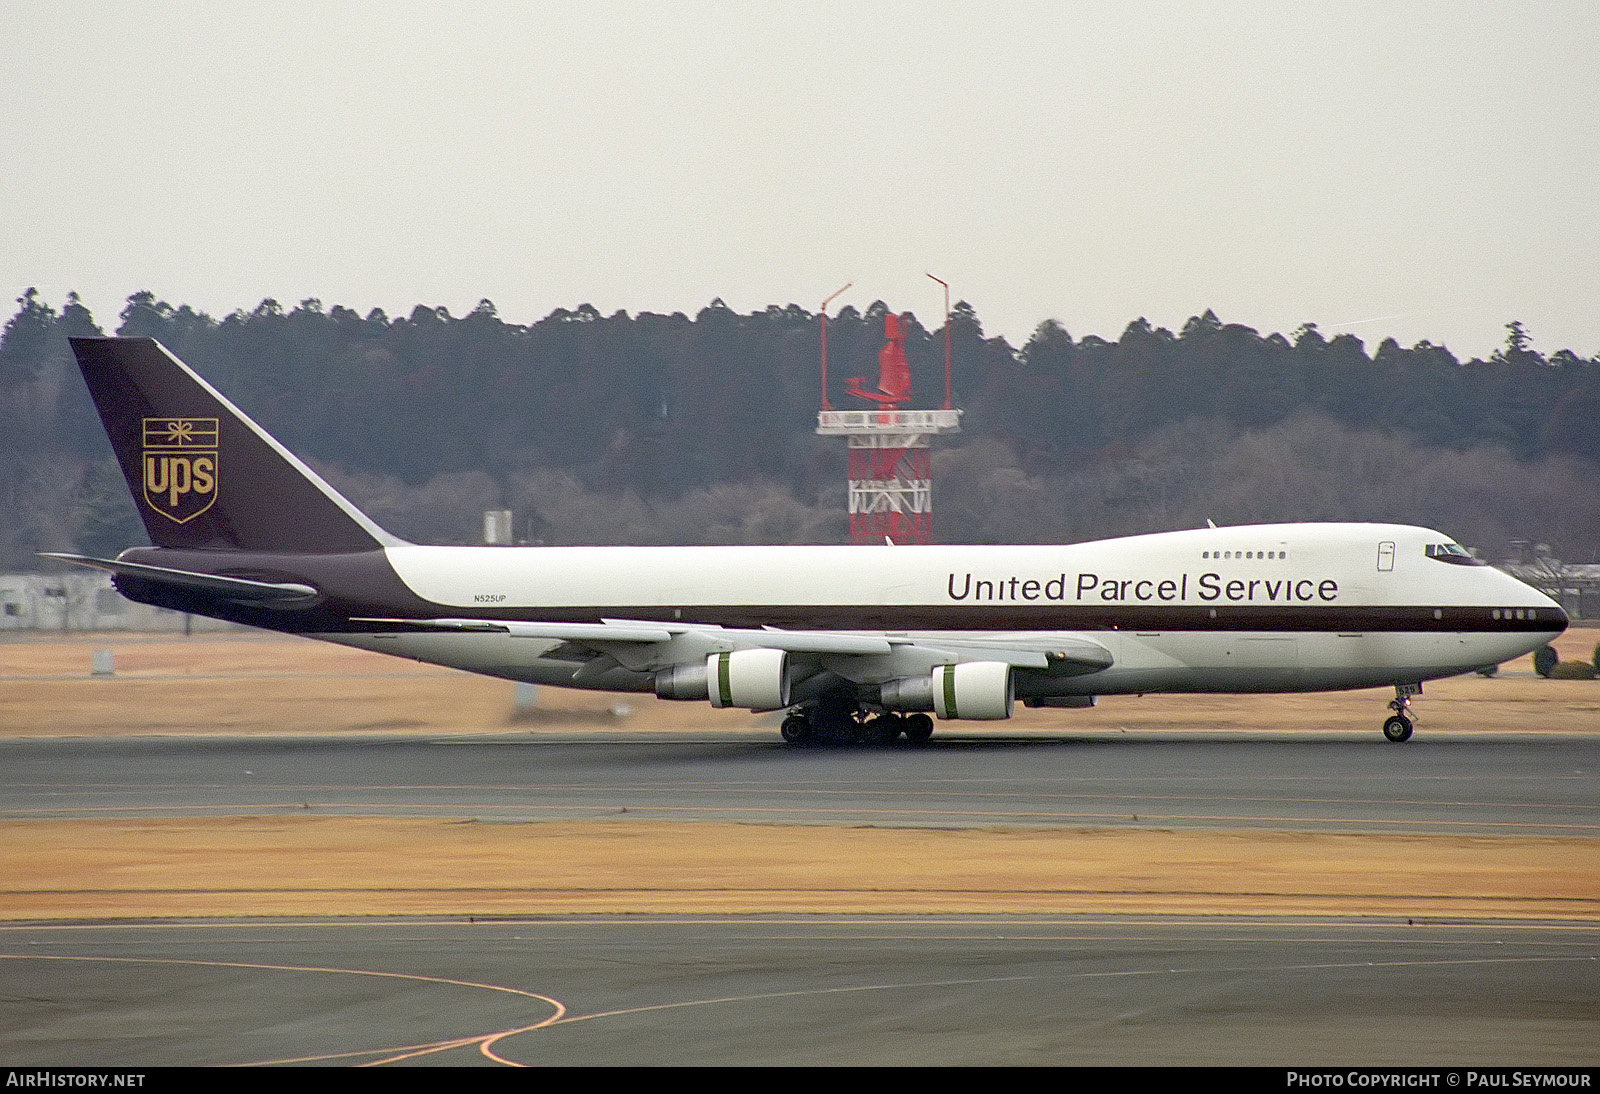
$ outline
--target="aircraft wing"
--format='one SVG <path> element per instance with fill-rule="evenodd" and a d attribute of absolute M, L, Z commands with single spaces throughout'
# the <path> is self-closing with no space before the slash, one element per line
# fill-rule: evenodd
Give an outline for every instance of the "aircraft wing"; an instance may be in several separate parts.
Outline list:
<path fill-rule="evenodd" d="M 534 622 L 461 619 L 414 620 L 366 618 L 355 622 L 389 625 L 403 631 L 504 633 L 517 638 L 545 639 L 610 655 L 628 667 L 648 671 L 702 659 L 709 654 L 742 649 L 766 648 L 828 661 L 836 667 L 853 658 L 883 658 L 924 662 L 999 661 L 1020 669 L 1057 670 L 1074 675 L 1104 670 L 1114 662 L 1110 651 L 1093 639 L 1075 635 L 1031 635 L 1014 638 L 953 636 L 890 636 L 866 633 L 729 628 L 711 625 L 608 619 L 597 623 Z"/>

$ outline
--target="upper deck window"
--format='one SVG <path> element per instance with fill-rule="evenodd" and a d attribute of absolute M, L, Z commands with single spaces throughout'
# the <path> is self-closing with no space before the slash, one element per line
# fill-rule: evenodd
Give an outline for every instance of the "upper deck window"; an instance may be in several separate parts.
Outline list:
<path fill-rule="evenodd" d="M 1425 547 L 1426 556 L 1444 562 L 1458 565 L 1481 566 L 1486 564 L 1473 557 L 1461 546 L 1452 542 L 1437 544 L 1430 544 Z"/>

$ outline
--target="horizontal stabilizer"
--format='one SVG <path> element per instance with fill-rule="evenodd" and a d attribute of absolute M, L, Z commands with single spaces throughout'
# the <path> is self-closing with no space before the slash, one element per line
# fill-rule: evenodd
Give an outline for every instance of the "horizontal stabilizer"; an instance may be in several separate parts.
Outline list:
<path fill-rule="evenodd" d="M 313 586 L 296 583 L 276 583 L 186 571 L 144 564 L 94 558 L 59 552 L 42 552 L 41 556 L 109 572 L 117 576 L 218 594 L 233 600 L 281 604 L 287 604 L 314 599 L 320 594 Z"/>

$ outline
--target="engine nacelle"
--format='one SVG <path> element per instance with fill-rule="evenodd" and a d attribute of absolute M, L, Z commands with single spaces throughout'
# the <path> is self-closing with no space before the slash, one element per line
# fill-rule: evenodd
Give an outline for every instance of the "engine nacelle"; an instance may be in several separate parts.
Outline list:
<path fill-rule="evenodd" d="M 959 719 L 994 720 L 1010 718 L 1014 702 L 1014 689 L 1012 665 L 1002 662 L 971 662 L 934 667 L 930 679 L 934 712 L 940 719 Z"/>
<path fill-rule="evenodd" d="M 672 700 L 707 700 L 709 696 L 709 685 L 707 665 L 700 663 L 681 665 L 676 665 L 657 671 L 654 675 L 654 690 L 658 698 Z"/>
<path fill-rule="evenodd" d="M 715 708 L 738 707 L 760 710 L 780 709 L 790 704 L 790 694 L 787 651 L 762 648 L 712 654 L 707 659 L 705 668 L 710 701 Z"/>
<path fill-rule="evenodd" d="M 933 689 L 933 678 L 929 676 L 899 678 L 880 684 L 879 693 L 880 704 L 887 710 L 929 712 L 934 710 Z"/>
<path fill-rule="evenodd" d="M 974 662 L 934 667 L 929 676 L 900 678 L 881 684 L 879 692 L 880 701 L 885 709 L 904 711 L 933 711 L 940 719 L 1003 719 L 1011 716 L 1014 699 L 1012 666 L 1001 662 Z"/>
<path fill-rule="evenodd" d="M 654 673 L 654 690 L 658 698 L 674 700 L 709 700 L 716 708 L 739 707 L 754 709 L 776 709 L 788 706 L 790 702 L 788 656 L 785 651 L 766 649 L 748 649 L 710 655 L 704 663 L 674 665 Z"/>

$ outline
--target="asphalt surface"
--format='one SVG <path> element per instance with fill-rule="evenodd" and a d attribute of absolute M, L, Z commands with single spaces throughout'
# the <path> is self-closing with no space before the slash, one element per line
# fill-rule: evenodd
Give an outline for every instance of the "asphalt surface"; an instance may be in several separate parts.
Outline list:
<path fill-rule="evenodd" d="M 1600 1054 L 1600 940 L 1594 927 L 1554 924 L 1195 920 L 1104 918 L 618 918 L 500 921 L 229 922 L 0 928 L 0 1061 L 10 1064 L 137 1067 L 167 1064 L 354 1063 L 590 1065 L 793 1064 L 928 1064 L 1593 1065 Z"/>
<path fill-rule="evenodd" d="M 296 813 L 469 817 L 490 821 L 607 818 L 624 811 L 639 819 L 936 826 L 1136 826 L 1600 837 L 1600 736 L 1500 739 L 1437 735 L 1394 746 L 1380 737 L 1178 740 L 937 738 L 927 747 L 798 749 L 747 735 L 666 740 L 654 735 L 608 733 L 587 738 L 539 736 L 366 740 L 282 739 L 0 740 L 0 819 Z"/>
<path fill-rule="evenodd" d="M 1600 1062 L 1600 925 L 1577 922 L 1425 922 L 1372 918 L 617 916 L 476 921 L 438 919 L 256 920 L 0 925 L 0 1065 L 136 1066 L 283 1062 L 451 1064 L 939 1064 L 1594 1065 Z M 0 741 L 0 816 L 7 819 L 301 813 L 474 817 L 489 820 L 616 818 L 855 824 L 1235 828 L 1596 838 L 1600 831 L 1600 738 L 1419 737 L 1400 747 L 1378 737 L 1142 740 L 937 738 L 929 748 L 794 749 L 749 736 L 536 735 L 476 739 Z"/>

